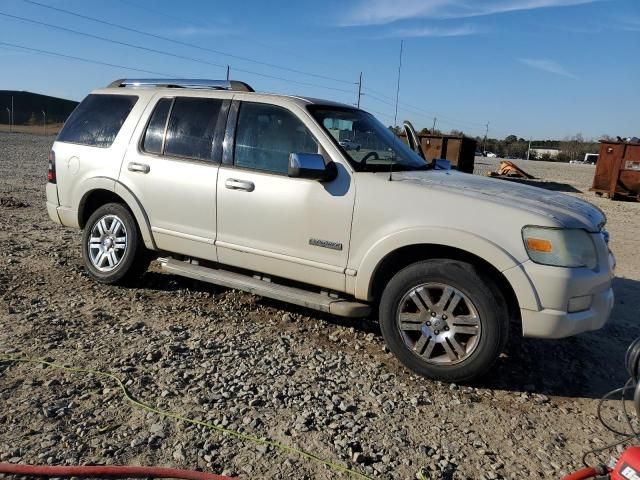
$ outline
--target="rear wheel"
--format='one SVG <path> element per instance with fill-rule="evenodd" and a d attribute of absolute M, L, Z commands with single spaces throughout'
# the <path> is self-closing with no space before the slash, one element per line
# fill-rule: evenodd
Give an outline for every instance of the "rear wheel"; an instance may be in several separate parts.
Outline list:
<path fill-rule="evenodd" d="M 142 274 L 148 267 L 150 260 L 150 256 L 143 244 L 134 217 L 126 207 L 118 203 L 108 203 L 97 209 L 90 217 L 83 232 L 82 249 L 84 263 L 89 274 L 97 281 L 110 284 L 126 282 Z"/>
<path fill-rule="evenodd" d="M 408 266 L 393 277 L 383 292 L 380 304 L 380 322 L 382 333 L 389 348 L 403 364 L 420 375 L 438 380 L 454 382 L 470 381 L 479 377 L 489 370 L 505 346 L 508 332 L 508 317 L 506 305 L 501 295 L 492 287 L 489 279 L 485 278 L 470 264 L 452 260 L 429 260 Z"/>

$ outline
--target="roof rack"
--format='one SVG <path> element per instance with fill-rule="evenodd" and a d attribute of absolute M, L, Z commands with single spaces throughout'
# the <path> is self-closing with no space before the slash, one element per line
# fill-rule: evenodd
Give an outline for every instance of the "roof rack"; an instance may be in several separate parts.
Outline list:
<path fill-rule="evenodd" d="M 255 91 L 251 86 L 244 82 L 233 80 L 219 80 L 197 79 L 118 79 L 108 85 L 109 88 L 120 87 L 155 87 L 178 88 L 207 89 L 227 90 L 251 92 Z"/>

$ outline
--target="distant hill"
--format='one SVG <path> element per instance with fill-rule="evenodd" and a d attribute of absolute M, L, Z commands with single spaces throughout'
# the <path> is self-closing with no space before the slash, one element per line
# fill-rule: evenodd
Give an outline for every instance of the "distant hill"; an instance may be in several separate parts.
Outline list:
<path fill-rule="evenodd" d="M 79 102 L 25 91 L 0 90 L 0 123 L 5 124 L 9 124 L 9 116 L 5 108 L 11 108 L 11 98 L 13 95 L 14 111 L 14 124 L 19 125 L 42 124 L 43 117 L 42 111 L 46 112 L 47 123 L 64 123 Z"/>

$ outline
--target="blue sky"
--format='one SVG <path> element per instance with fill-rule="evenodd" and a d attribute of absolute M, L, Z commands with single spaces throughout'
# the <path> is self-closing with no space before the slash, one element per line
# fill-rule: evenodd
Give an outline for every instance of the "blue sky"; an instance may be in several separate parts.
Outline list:
<path fill-rule="evenodd" d="M 640 137 L 640 0 L 379 0 L 268 1 L 142 0 L 33 0 L 49 6 L 205 48 L 198 49 L 102 24 L 21 0 L 1 0 L 0 7 L 0 64 L 0 89 L 27 90 L 79 100 L 91 90 L 117 78 L 158 76 L 114 66 L 99 65 L 45 55 L 6 45 L 6 43 L 186 78 L 224 78 L 227 64 L 231 64 L 231 77 L 249 82 L 256 90 L 313 96 L 354 104 L 356 100 L 358 74 L 363 73 L 362 107 L 376 114 L 385 124 L 392 124 L 400 42 L 404 40 L 398 121 L 409 119 L 419 128 L 432 126 L 434 115 L 441 130 L 460 129 L 471 135 L 483 135 L 488 121 L 490 137 L 513 134 L 526 138 L 563 138 L 579 132 L 591 139 L 603 134 Z M 167 53 L 172 56 L 116 44 L 5 16 L 17 16 Z"/>

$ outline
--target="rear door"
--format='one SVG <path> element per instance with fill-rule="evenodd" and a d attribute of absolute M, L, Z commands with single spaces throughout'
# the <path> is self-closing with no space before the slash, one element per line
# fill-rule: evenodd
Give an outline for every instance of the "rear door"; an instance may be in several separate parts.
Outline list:
<path fill-rule="evenodd" d="M 211 260 L 217 260 L 214 243 L 216 238 L 216 181 L 222 154 L 222 143 L 229 104 L 228 100 L 195 96 L 159 96 L 148 108 L 146 120 L 142 122 L 129 148 L 121 169 L 120 180 L 138 199 L 147 215 L 156 245 L 163 250 Z"/>

